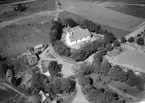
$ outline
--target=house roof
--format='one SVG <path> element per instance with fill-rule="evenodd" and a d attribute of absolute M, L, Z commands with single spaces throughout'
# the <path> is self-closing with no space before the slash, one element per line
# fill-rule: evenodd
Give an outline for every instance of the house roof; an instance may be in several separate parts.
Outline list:
<path fill-rule="evenodd" d="M 72 34 L 72 37 L 71 35 L 70 39 L 75 40 L 81 39 L 85 37 L 90 36 L 90 33 L 88 29 L 82 29 L 81 27 L 77 26 L 72 28 L 68 27 L 63 30 L 69 32 L 73 33 Z"/>
<path fill-rule="evenodd" d="M 73 40 L 76 40 L 81 39 L 85 37 L 90 36 L 90 33 L 88 29 L 82 29 L 81 27 L 77 26 L 73 28 L 71 29 L 73 30 L 71 30 L 73 34 L 72 37 Z"/>
<path fill-rule="evenodd" d="M 43 44 L 39 44 L 39 45 L 34 46 L 34 49 L 38 49 L 43 47 Z"/>

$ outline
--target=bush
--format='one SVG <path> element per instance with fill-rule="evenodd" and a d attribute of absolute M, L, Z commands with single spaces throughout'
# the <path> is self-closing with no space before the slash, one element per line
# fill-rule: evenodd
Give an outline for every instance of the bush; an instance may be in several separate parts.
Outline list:
<path fill-rule="evenodd" d="M 130 37 L 129 39 L 128 37 L 128 42 L 133 43 L 134 41 L 134 37 Z"/>
<path fill-rule="evenodd" d="M 127 41 L 125 37 L 121 37 L 121 43 L 125 43 Z"/>
<path fill-rule="evenodd" d="M 139 37 L 136 42 L 137 42 L 138 45 L 144 45 L 144 38 L 140 37 Z"/>
<path fill-rule="evenodd" d="M 120 42 L 117 40 L 115 40 L 114 43 L 114 47 L 119 47 L 120 46 Z"/>
<path fill-rule="evenodd" d="M 106 48 L 107 51 L 112 51 L 114 48 L 111 43 L 107 43 L 105 48 Z"/>
<path fill-rule="evenodd" d="M 104 39 L 106 43 L 113 43 L 116 39 L 117 38 L 113 35 L 115 34 L 110 33 L 106 30 L 105 29 L 104 35 Z"/>

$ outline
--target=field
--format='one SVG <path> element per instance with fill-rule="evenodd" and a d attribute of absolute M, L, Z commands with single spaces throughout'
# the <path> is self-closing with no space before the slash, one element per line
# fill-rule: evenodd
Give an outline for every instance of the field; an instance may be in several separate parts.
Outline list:
<path fill-rule="evenodd" d="M 101 0 L 103 2 L 107 2 L 105 1 L 110 2 L 122 2 L 136 4 L 136 3 L 139 4 L 145 4 L 145 1 L 143 0 Z M 93 2 L 100 1 L 100 0 L 83 0 L 81 1 Z"/>
<path fill-rule="evenodd" d="M 5 4 L 17 2 L 24 1 L 26 0 L 0 0 L 0 5 Z"/>
<path fill-rule="evenodd" d="M 5 28 L 0 29 L 1 36 L 0 41 L 0 53 L 4 55 L 9 57 L 14 56 L 20 55 L 20 54 L 24 53 L 27 49 L 27 47 L 33 46 L 37 45 L 41 43 L 48 43 L 49 41 L 49 35 L 52 19 L 55 17 L 51 15 L 45 15 L 47 16 L 34 17 L 32 20 L 32 18 L 21 20 L 21 21 L 16 23 L 9 26 L 3 27 Z"/>
<path fill-rule="evenodd" d="M 62 8 L 69 12 L 71 12 L 75 14 L 83 16 L 83 17 L 88 19 L 99 24 L 100 24 L 111 27 L 119 29 L 125 31 L 130 31 L 137 26 L 143 21 L 143 19 L 139 18 L 124 14 L 123 13 L 117 12 L 113 10 L 96 5 L 95 4 L 85 3 L 79 0 L 80 1 L 74 0 L 60 0 L 61 4 L 62 4 Z"/>
<path fill-rule="evenodd" d="M 35 1 L 23 4 L 27 7 L 26 11 L 22 12 L 18 12 L 14 11 L 14 5 L 8 6 L 0 7 L 0 15 L 1 19 L 0 17 L 0 22 L 6 21 L 18 18 L 29 15 L 31 14 L 40 12 L 45 11 L 52 11 L 56 9 L 55 1 L 53 0 L 39 0 Z"/>
<path fill-rule="evenodd" d="M 145 7 L 145 1 L 143 0 L 83 0 L 81 1 L 96 3 L 100 5 L 98 6 L 103 6 L 110 9 L 123 13 L 134 16 L 142 18 L 145 18 L 145 13 L 144 15 Z"/>
<path fill-rule="evenodd" d="M 115 58 L 113 61 L 113 63 L 114 63 L 126 66 L 131 68 L 135 70 L 136 71 L 138 71 L 145 72 L 145 68 L 144 70 L 145 66 L 145 62 L 144 64 L 145 58 L 145 53 L 141 51 L 139 51 L 132 49 L 133 50 L 128 50 L 123 53 Z"/>
<path fill-rule="evenodd" d="M 0 94 L 1 92 L 0 98 L 0 102 L 5 102 L 5 103 L 11 100 L 15 100 L 16 101 L 16 99 L 20 99 L 17 97 L 19 97 L 21 96 L 12 90 L 8 88 L 1 84 L 0 87 Z M 16 102 L 10 102 L 12 103 L 16 103 Z"/>
<path fill-rule="evenodd" d="M 100 26 L 104 29 L 106 29 L 111 32 L 117 37 L 121 37 L 126 35 L 129 34 L 129 31 L 126 31 L 119 29 L 107 26 L 100 24 L 98 25 L 102 25 Z M 70 18 L 71 18 L 79 22 L 80 21 L 86 18 L 83 17 L 66 11 L 63 12 L 61 12 L 59 16 L 59 18 L 63 20 L 63 19 Z M 98 24 L 98 23 L 97 22 L 97 24 Z"/>

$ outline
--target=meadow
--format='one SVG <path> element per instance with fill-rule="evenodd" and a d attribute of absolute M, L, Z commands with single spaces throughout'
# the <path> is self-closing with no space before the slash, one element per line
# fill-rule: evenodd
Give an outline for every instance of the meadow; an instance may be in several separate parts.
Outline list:
<path fill-rule="evenodd" d="M 34 13 L 37 13 L 45 11 L 51 11 L 56 10 L 56 8 L 55 1 L 53 0 L 39 0 L 35 1 L 26 3 L 23 4 L 28 8 L 23 12 L 14 11 L 14 5 L 7 6 L 1 7 L 0 8 L 0 22 L 6 21 L 18 18 L 25 16 L 30 15 Z"/>
<path fill-rule="evenodd" d="M 86 3 L 81 1 L 73 0 L 60 0 L 63 9 L 69 12 L 71 12 L 78 15 L 83 16 L 83 17 L 88 19 L 99 24 L 100 24 L 111 27 L 119 29 L 126 31 L 130 31 L 140 24 L 143 20 L 143 19 L 135 17 L 128 15 L 112 10 L 109 9 L 104 7 L 99 6 L 95 4 Z"/>
<path fill-rule="evenodd" d="M 17 97 L 21 96 L 12 90 L 8 88 L 1 84 L 0 85 L 0 94 L 1 92 L 0 98 L 0 102 L 4 102 L 5 103 L 11 100 L 15 99 L 16 100 L 15 98 L 20 99 Z M 11 103 L 12 103 L 12 102 L 11 101 Z"/>
<path fill-rule="evenodd" d="M 55 17 L 51 15 L 47 15 L 47 16 L 34 17 L 32 20 L 32 18 L 26 19 L 20 21 L 15 24 L 10 25 L 0 29 L 1 36 L 0 41 L 0 54 L 5 55 L 7 57 L 17 56 L 23 53 L 27 50 L 27 47 L 31 47 L 36 45 L 44 43 L 44 44 L 49 42 L 49 36 L 52 19 Z"/>
<path fill-rule="evenodd" d="M 145 68 L 144 70 L 145 66 L 145 62 L 144 64 L 145 58 L 145 53 L 144 52 L 133 49 L 129 50 L 128 50 L 123 53 L 115 58 L 113 59 L 113 63 L 120 64 L 121 65 L 125 65 L 135 70 L 136 71 L 140 71 L 145 72 Z"/>

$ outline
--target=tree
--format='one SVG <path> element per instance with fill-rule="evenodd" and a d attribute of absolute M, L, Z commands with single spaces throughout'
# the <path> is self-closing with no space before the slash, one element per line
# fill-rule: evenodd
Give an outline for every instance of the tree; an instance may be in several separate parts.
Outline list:
<path fill-rule="evenodd" d="M 53 90 L 55 94 L 69 93 L 73 92 L 75 90 L 75 86 L 76 82 L 72 80 L 66 79 L 68 78 L 59 77 L 55 77 L 51 83 L 52 90 Z"/>
<path fill-rule="evenodd" d="M 113 43 L 114 41 L 115 39 L 116 41 L 116 36 L 115 38 L 114 34 L 110 33 L 106 30 L 104 32 L 104 39 L 106 43 Z"/>
<path fill-rule="evenodd" d="M 144 38 L 143 37 L 139 37 L 136 42 L 137 42 L 138 45 L 144 45 Z"/>
<path fill-rule="evenodd" d="M 102 29 L 100 27 L 91 21 L 87 20 L 82 20 L 81 25 L 83 25 L 91 32 L 96 32 L 100 29 Z"/>
<path fill-rule="evenodd" d="M 55 94 L 62 94 L 64 92 L 61 90 L 61 86 L 62 78 L 56 77 L 55 77 L 51 83 L 52 89 L 53 90 Z"/>
<path fill-rule="evenodd" d="M 57 21 L 53 21 L 55 22 L 52 22 L 52 25 L 49 37 L 50 42 L 54 45 L 54 44 L 56 41 L 61 39 L 62 34 L 63 30 L 62 31 L 63 26 L 62 26 L 61 22 Z"/>
<path fill-rule="evenodd" d="M 109 78 L 115 81 L 126 82 L 128 80 L 128 76 L 127 75 L 119 66 L 114 66 L 116 67 L 111 68 L 109 72 L 108 73 Z"/>
<path fill-rule="evenodd" d="M 108 73 L 111 67 L 111 65 L 108 61 L 104 61 L 104 63 L 103 61 L 100 67 L 101 69 L 100 70 L 100 74 L 105 75 Z"/>
<path fill-rule="evenodd" d="M 107 52 L 105 48 L 104 47 L 100 47 L 98 50 L 98 53 L 102 56 L 106 55 Z"/>
<path fill-rule="evenodd" d="M 121 43 L 125 43 L 127 41 L 125 37 L 123 37 L 125 36 L 121 37 Z"/>
<path fill-rule="evenodd" d="M 45 84 L 50 82 L 48 77 L 42 74 L 38 73 L 36 73 L 32 78 L 31 86 L 32 88 L 32 94 L 36 94 L 39 93 L 40 90 L 45 90 Z M 44 81 L 45 81 L 45 82 L 44 83 Z"/>
<path fill-rule="evenodd" d="M 94 58 L 94 62 L 98 64 L 98 66 L 100 66 L 102 61 L 103 61 L 103 56 L 98 53 L 95 53 Z"/>
<path fill-rule="evenodd" d="M 18 3 L 16 7 L 14 7 L 14 11 L 21 11 L 21 12 L 26 10 L 28 8 L 26 6 L 20 3 L 19 5 Z"/>
<path fill-rule="evenodd" d="M 86 63 L 88 62 L 85 62 L 80 65 L 78 76 L 79 75 L 89 75 L 94 72 L 94 70 L 92 66 L 88 64 Z"/>
<path fill-rule="evenodd" d="M 112 51 L 114 48 L 111 43 L 107 43 L 105 48 L 106 48 L 107 51 Z"/>
<path fill-rule="evenodd" d="M 133 43 L 134 41 L 134 37 L 130 37 L 129 39 L 128 37 L 128 42 Z"/>
<path fill-rule="evenodd" d="M 59 55 L 64 56 L 70 56 L 70 48 L 68 47 L 63 43 L 61 42 L 63 41 L 56 41 L 54 44 L 54 49 Z"/>
<path fill-rule="evenodd" d="M 82 74 L 78 75 L 78 83 L 82 86 L 89 85 L 91 83 L 90 78 Z"/>
<path fill-rule="evenodd" d="M 75 86 L 76 82 L 72 80 L 66 79 L 68 78 L 63 78 L 61 82 L 61 90 L 66 93 L 70 93 L 74 91 L 75 90 Z"/>
<path fill-rule="evenodd" d="M 58 76 L 59 72 L 60 73 L 62 68 L 62 64 L 58 64 L 57 61 L 51 61 L 48 66 L 48 70 L 52 77 L 57 76 Z"/>
<path fill-rule="evenodd" d="M 115 40 L 114 43 L 114 47 L 119 47 L 120 46 L 120 42 L 117 40 Z"/>
<path fill-rule="evenodd" d="M 71 18 L 67 18 L 66 20 L 65 18 L 65 24 L 70 26 L 71 28 L 74 27 L 75 27 L 79 24 Z"/>

